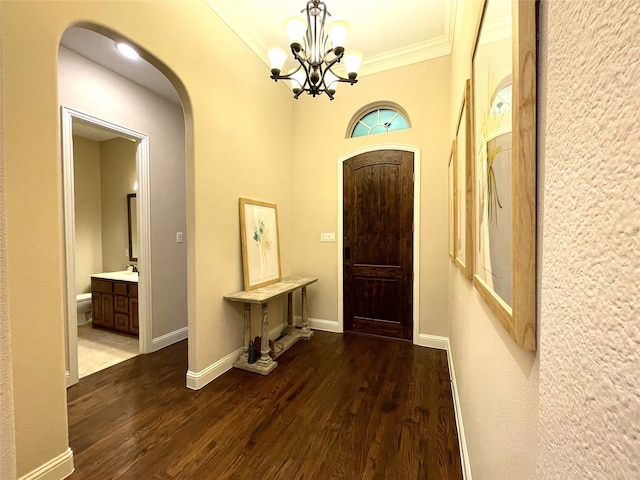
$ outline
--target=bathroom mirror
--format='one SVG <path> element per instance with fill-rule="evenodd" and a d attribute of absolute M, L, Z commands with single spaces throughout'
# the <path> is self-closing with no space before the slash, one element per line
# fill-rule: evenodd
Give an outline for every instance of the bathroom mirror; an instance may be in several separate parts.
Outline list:
<path fill-rule="evenodd" d="M 129 259 L 131 261 L 138 261 L 138 232 L 137 209 L 137 204 L 136 193 L 127 194 L 128 210 L 128 237 Z"/>

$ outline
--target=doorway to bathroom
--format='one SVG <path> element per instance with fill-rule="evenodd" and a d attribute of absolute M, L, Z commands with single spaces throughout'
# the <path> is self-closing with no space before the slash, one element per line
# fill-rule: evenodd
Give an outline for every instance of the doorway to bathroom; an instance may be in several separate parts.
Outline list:
<path fill-rule="evenodd" d="M 72 385 L 83 377 L 150 350 L 150 322 L 147 314 L 150 294 L 149 277 L 142 277 L 138 271 L 150 273 L 149 250 L 148 137 L 119 125 L 68 108 L 62 107 L 62 139 L 63 151 L 66 264 L 68 373 L 67 384 Z"/>

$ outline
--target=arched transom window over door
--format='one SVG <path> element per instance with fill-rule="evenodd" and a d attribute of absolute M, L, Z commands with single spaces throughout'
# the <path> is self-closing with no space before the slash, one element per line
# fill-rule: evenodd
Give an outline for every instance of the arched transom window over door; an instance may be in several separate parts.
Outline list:
<path fill-rule="evenodd" d="M 401 106 L 392 102 L 376 102 L 376 103 L 368 105 L 356 112 L 352 118 L 347 130 L 346 138 L 353 138 L 406 129 L 410 128 L 409 116 Z"/>

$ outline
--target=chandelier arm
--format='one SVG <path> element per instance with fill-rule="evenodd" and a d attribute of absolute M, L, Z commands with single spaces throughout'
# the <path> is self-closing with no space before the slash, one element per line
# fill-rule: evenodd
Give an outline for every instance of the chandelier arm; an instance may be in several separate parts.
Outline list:
<path fill-rule="evenodd" d="M 340 54 L 336 54 L 334 48 L 329 48 L 331 49 L 326 50 L 322 60 L 326 63 L 335 62 L 333 61 L 340 62 L 344 55 L 344 51 L 343 50 Z M 334 58 L 330 60 L 329 61 L 328 57 L 332 52 L 334 56 Z"/>
<path fill-rule="evenodd" d="M 309 47 L 306 43 L 306 38 L 304 41 L 305 45 L 301 46 L 299 51 L 295 51 L 297 50 L 292 46 L 291 47 L 291 51 L 294 57 L 294 59 L 301 63 L 306 62 L 308 62 L 309 58 L 308 56 L 309 54 L 308 49 L 309 51 Z"/>
<path fill-rule="evenodd" d="M 306 10 L 307 24 L 307 29 L 305 33 L 304 41 L 307 52 L 307 62 L 311 59 L 313 55 L 313 45 L 312 22 L 311 9 L 314 8 L 316 2 L 310 0 L 307 4 Z"/>

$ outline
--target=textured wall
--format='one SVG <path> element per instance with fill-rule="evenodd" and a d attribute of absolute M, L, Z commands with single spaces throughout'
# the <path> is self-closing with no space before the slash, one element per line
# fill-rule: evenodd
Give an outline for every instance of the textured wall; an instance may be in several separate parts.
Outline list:
<path fill-rule="evenodd" d="M 537 477 L 547 479 L 640 479 L 640 396 L 638 382 L 640 367 L 640 323 L 638 303 L 640 296 L 640 124 L 640 1 L 626 0 L 613 2 L 545 2 L 542 7 L 542 38 L 546 37 L 548 53 L 541 68 L 546 80 L 546 136 L 544 198 L 544 249 L 542 261 L 540 364 L 540 414 Z"/>

